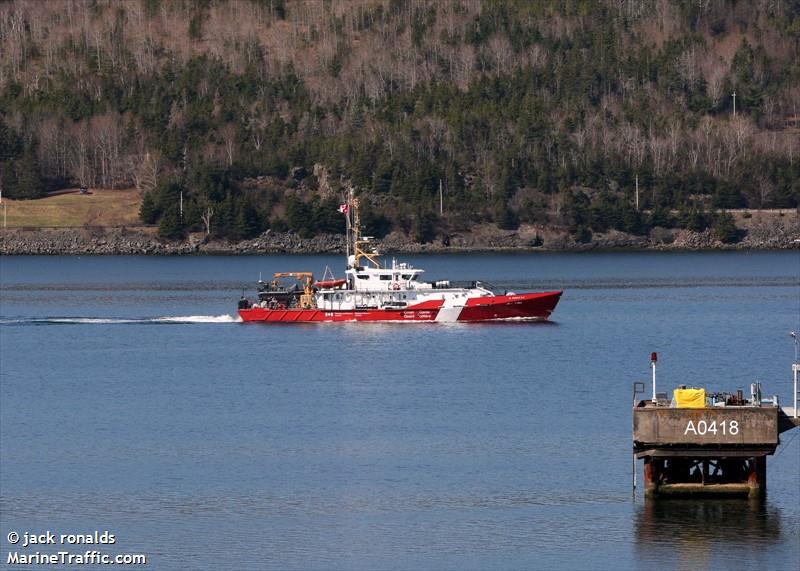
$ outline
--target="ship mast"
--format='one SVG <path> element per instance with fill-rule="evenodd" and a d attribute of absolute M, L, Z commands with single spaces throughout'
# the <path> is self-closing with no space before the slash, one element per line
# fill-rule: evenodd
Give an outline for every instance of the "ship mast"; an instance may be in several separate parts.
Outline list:
<path fill-rule="evenodd" d="M 377 258 L 379 254 L 377 250 L 373 248 L 368 252 L 366 248 L 370 245 L 370 237 L 361 236 L 360 227 L 359 200 L 355 196 L 354 189 L 351 185 L 348 190 L 348 197 L 347 201 L 348 207 L 347 216 L 347 248 L 348 264 L 349 266 L 351 257 L 350 250 L 352 244 L 353 267 L 361 266 L 360 261 L 363 257 L 376 268 L 380 269 L 381 265 Z"/>

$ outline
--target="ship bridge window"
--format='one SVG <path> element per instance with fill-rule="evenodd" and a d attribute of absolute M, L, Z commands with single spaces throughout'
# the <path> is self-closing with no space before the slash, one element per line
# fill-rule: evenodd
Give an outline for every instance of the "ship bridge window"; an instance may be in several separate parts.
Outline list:
<path fill-rule="evenodd" d="M 360 280 L 365 280 L 369 279 L 369 276 L 366 274 L 356 274 L 357 278 L 362 279 Z"/>
<path fill-rule="evenodd" d="M 380 276 L 380 280 L 385 281 L 391 280 L 391 275 L 385 274 L 381 275 Z"/>
<path fill-rule="evenodd" d="M 417 280 L 418 276 L 417 274 L 403 274 L 402 277 L 404 280 L 415 281 Z"/>

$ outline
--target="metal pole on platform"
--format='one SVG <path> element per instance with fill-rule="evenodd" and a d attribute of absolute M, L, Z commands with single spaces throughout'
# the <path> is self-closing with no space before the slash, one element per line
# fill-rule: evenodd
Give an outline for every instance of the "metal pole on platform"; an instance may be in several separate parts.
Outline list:
<path fill-rule="evenodd" d="M 800 364 L 798 361 L 798 337 L 796 332 L 792 331 L 791 330 L 790 335 L 793 339 L 795 351 L 794 360 L 792 367 L 793 375 L 793 394 L 794 414 L 794 418 L 798 418 L 798 374 L 800 371 Z"/>
<path fill-rule="evenodd" d="M 655 404 L 657 403 L 656 388 L 656 371 L 657 353 L 652 351 L 651 356 L 652 382 L 652 403 Z"/>

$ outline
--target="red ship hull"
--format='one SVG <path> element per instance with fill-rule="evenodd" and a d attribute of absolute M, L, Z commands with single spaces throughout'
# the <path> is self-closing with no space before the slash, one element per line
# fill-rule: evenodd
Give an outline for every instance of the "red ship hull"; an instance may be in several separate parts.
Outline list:
<path fill-rule="evenodd" d="M 400 309 L 389 309 L 367 308 L 351 310 L 323 310 L 314 308 L 270 309 L 255 307 L 239 310 L 239 315 L 244 322 L 292 323 L 309 322 L 413 322 L 455 321 L 476 322 L 499 320 L 521 320 L 542 321 L 547 320 L 555 308 L 562 294 L 561 290 L 552 292 L 532 293 L 469 298 L 462 307 L 443 307 L 444 302 L 440 300 L 428 301 Z"/>

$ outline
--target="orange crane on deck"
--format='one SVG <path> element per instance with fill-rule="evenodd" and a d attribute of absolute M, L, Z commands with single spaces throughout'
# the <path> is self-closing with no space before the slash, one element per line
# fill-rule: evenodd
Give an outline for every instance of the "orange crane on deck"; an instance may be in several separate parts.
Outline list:
<path fill-rule="evenodd" d="M 303 308 L 309 308 L 314 307 L 313 289 L 314 277 L 312 272 L 278 272 L 273 274 L 273 278 L 276 280 L 279 278 L 292 278 L 302 282 L 303 284 L 303 295 L 300 296 L 300 306 Z"/>

